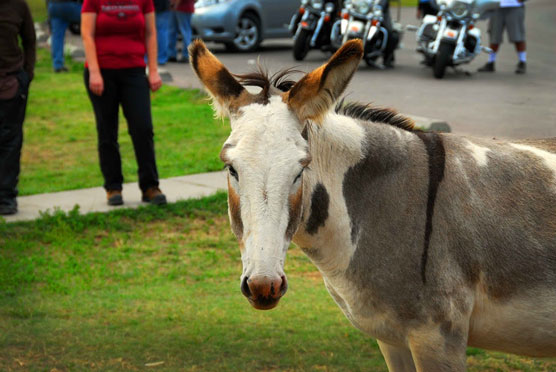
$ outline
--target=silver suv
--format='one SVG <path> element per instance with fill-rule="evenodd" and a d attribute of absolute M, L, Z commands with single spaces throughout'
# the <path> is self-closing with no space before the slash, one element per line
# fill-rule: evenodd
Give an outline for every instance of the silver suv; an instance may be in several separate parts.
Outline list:
<path fill-rule="evenodd" d="M 264 39 L 273 38 L 289 37 L 288 25 L 293 14 L 297 12 L 300 4 L 300 0 L 198 0 L 195 4 L 195 12 L 192 18 L 192 24 L 194 37 L 198 37 L 204 40 L 224 43 L 229 50 L 246 52 L 255 50 Z"/>

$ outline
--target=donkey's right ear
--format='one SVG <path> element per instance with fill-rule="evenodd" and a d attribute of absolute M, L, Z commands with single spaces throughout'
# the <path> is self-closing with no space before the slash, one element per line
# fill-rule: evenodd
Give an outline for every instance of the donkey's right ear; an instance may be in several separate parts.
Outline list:
<path fill-rule="evenodd" d="M 331 57 L 327 63 L 307 74 L 292 87 L 283 97 L 290 107 L 296 114 L 302 123 L 308 119 L 319 122 L 340 96 L 347 86 L 358 66 L 363 54 L 363 45 L 361 40 L 351 40 L 346 43 Z"/>
<path fill-rule="evenodd" d="M 233 108 L 237 107 L 239 102 L 244 101 L 249 94 L 245 88 L 239 83 L 219 60 L 208 50 L 203 41 L 198 39 L 192 42 L 188 48 L 190 59 L 190 63 L 195 73 L 211 95 L 217 116 L 229 116 Z"/>

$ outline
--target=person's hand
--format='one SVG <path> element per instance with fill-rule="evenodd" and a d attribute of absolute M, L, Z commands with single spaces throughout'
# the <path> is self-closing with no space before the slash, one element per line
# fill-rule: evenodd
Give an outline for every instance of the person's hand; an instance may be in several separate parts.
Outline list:
<path fill-rule="evenodd" d="M 162 86 L 162 81 L 158 72 L 156 71 L 154 72 L 149 72 L 149 83 L 151 91 L 155 92 L 156 91 Z"/>
<path fill-rule="evenodd" d="M 94 94 L 99 96 L 102 95 L 104 89 L 104 85 L 102 75 L 98 72 L 91 72 L 89 78 L 89 87 L 90 89 Z"/>
<path fill-rule="evenodd" d="M 422 17 L 421 18 L 422 12 L 421 14 L 421 9 L 417 9 L 416 16 L 417 19 L 421 19 Z"/>

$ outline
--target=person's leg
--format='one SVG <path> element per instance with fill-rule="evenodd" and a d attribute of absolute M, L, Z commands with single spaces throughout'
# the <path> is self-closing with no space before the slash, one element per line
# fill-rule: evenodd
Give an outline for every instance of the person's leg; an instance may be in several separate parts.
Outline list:
<path fill-rule="evenodd" d="M 182 35 L 183 39 L 182 59 L 188 60 L 189 58 L 188 51 L 188 47 L 191 42 L 192 36 L 192 32 L 191 23 L 192 13 L 179 12 L 180 27 L 180 31 Z"/>
<path fill-rule="evenodd" d="M 178 28 L 178 11 L 172 11 L 170 17 L 169 23 L 168 38 L 168 60 L 173 62 L 177 61 L 177 54 L 176 47 Z"/>
<path fill-rule="evenodd" d="M 64 70 L 64 40 L 66 31 L 69 24 L 63 16 L 64 14 L 63 7 L 63 3 L 49 2 L 48 9 L 51 22 L 51 52 L 54 70 L 58 72 Z"/>
<path fill-rule="evenodd" d="M 167 63 L 168 57 L 168 34 L 169 24 L 171 12 L 169 11 L 162 12 L 156 13 L 156 19 L 157 40 L 158 48 L 158 64 L 163 65 Z"/>
<path fill-rule="evenodd" d="M 123 177 L 121 167 L 121 160 L 118 141 L 118 120 L 119 98 L 119 90 L 116 71 L 109 71 L 103 70 L 102 75 L 104 83 L 104 91 L 100 97 L 91 92 L 89 88 L 89 73 L 86 68 L 84 75 L 85 85 L 94 110 L 96 122 L 98 141 L 98 151 L 101 171 L 104 178 L 104 187 L 107 191 L 114 190 L 122 190 Z"/>
<path fill-rule="evenodd" d="M 138 166 L 138 170 L 139 186 L 143 193 L 146 193 L 148 189 L 159 186 L 159 180 L 155 157 L 153 126 L 151 112 L 150 91 L 148 81 L 144 69 L 138 68 L 124 70 L 120 74 L 122 83 L 121 88 L 121 100 L 123 112 L 128 124 L 128 130 L 131 137 Z"/>
<path fill-rule="evenodd" d="M 17 186 L 19 178 L 21 152 L 23 140 L 23 124 L 25 117 L 27 103 L 28 87 L 29 82 L 25 72 L 21 72 L 26 75 L 19 79 L 19 88 L 15 97 L 8 100 L 0 100 L 0 215 L 13 214 L 17 212 L 17 206 L 16 197 L 18 193 Z"/>
<path fill-rule="evenodd" d="M 80 23 L 81 17 L 81 12 L 82 6 L 80 2 L 69 2 L 70 6 L 68 9 L 68 13 L 69 19 L 67 20 L 73 23 Z"/>
<path fill-rule="evenodd" d="M 385 2 L 383 10 L 384 12 L 384 16 L 382 26 L 387 30 L 389 35 L 383 56 L 383 60 L 384 66 L 389 68 L 393 67 L 394 61 L 394 53 L 398 43 L 399 39 L 399 35 L 394 31 L 390 13 L 389 8 L 388 2 Z"/>
<path fill-rule="evenodd" d="M 493 52 L 489 53 L 488 62 L 482 67 L 477 70 L 480 72 L 495 72 L 495 63 L 499 46 L 502 40 L 502 36 L 504 27 L 504 17 L 500 8 L 494 12 L 489 21 L 488 30 L 490 37 L 490 47 Z"/>
<path fill-rule="evenodd" d="M 525 30 L 524 19 L 525 21 L 525 6 L 514 8 L 509 9 L 507 20 L 507 28 L 510 41 L 514 43 L 518 57 L 518 64 L 515 73 L 521 74 L 526 72 L 526 53 Z"/>

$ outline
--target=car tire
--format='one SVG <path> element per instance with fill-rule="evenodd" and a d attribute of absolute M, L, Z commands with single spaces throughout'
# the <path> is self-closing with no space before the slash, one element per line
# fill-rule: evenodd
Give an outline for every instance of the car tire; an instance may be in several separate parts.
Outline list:
<path fill-rule="evenodd" d="M 231 41 L 225 43 L 227 50 L 237 52 L 251 52 L 256 50 L 259 46 L 262 40 L 262 35 L 260 21 L 253 13 L 244 13 L 238 21 L 236 37 Z"/>

